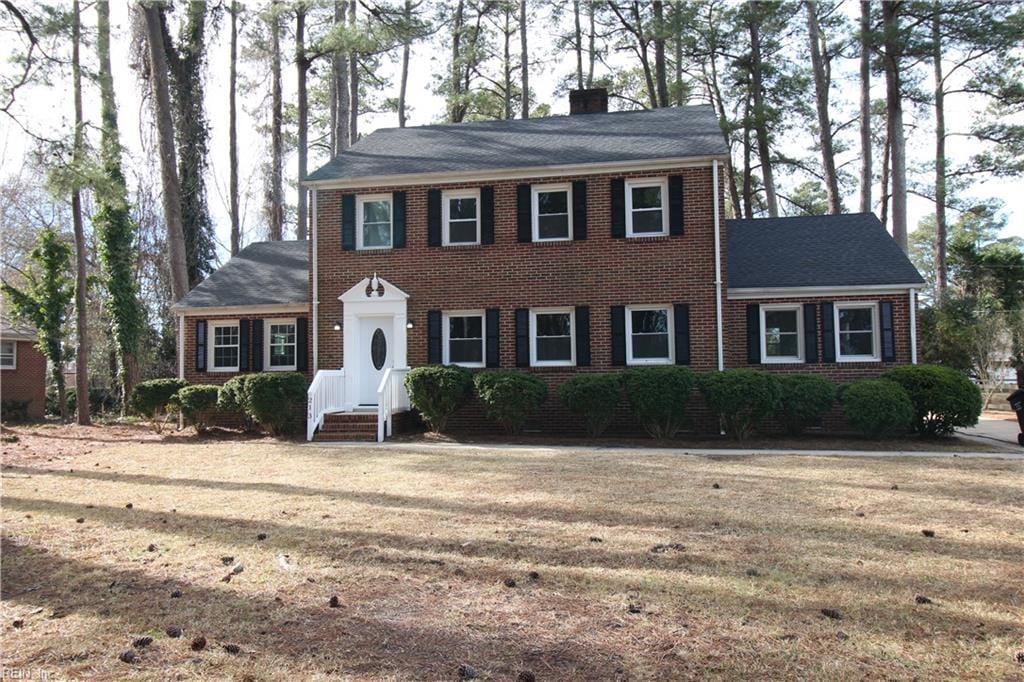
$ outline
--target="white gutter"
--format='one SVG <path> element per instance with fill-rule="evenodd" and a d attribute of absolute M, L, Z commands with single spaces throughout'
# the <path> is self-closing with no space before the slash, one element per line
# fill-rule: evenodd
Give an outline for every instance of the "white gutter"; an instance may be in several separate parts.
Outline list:
<path fill-rule="evenodd" d="M 901 294 L 905 291 L 914 289 L 920 284 L 882 284 L 879 285 L 821 286 L 776 287 L 763 287 L 729 288 L 728 293 L 731 300 L 767 298 L 802 297 L 847 296 L 864 294 L 885 295 L 894 295 Z"/>
<path fill-rule="evenodd" d="M 718 371 L 724 370 L 723 325 L 723 306 L 721 260 L 721 248 L 719 194 L 718 165 L 718 159 L 712 161 L 713 177 L 713 205 L 714 209 L 715 265 L 716 311 L 717 357 Z"/>
<path fill-rule="evenodd" d="M 916 303 L 916 289 L 909 289 L 909 319 L 910 333 L 911 355 L 911 364 L 918 364 L 917 339 L 917 326 Z"/>
<path fill-rule="evenodd" d="M 319 309 L 318 290 L 318 268 L 317 230 L 318 216 L 317 203 L 318 191 L 314 188 L 310 193 L 312 197 L 312 224 L 309 232 L 312 250 L 312 321 L 313 371 L 314 375 L 318 370 L 318 313 Z"/>

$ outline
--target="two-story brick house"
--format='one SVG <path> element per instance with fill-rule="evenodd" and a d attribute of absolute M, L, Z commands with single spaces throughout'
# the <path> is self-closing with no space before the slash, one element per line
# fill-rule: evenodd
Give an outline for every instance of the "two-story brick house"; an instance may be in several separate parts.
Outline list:
<path fill-rule="evenodd" d="M 377 130 L 309 176 L 313 222 L 309 243 L 253 244 L 185 298 L 175 309 L 181 320 L 181 375 L 193 381 L 220 380 L 236 371 L 284 368 L 307 371 L 310 377 L 310 435 L 326 413 L 372 411 L 391 427 L 390 412 L 406 407 L 400 381 L 406 368 L 432 363 L 525 369 L 543 376 L 553 386 L 574 373 L 660 363 L 686 364 L 698 371 L 753 365 L 779 371 L 824 372 L 842 379 L 876 374 L 892 363 L 915 362 L 914 292 L 923 280 L 873 215 L 726 222 L 723 207 L 723 170 L 728 153 L 712 108 L 701 106 L 607 114 L 604 91 L 573 92 L 570 116 Z M 537 429 L 565 430 L 567 416 L 552 398 L 536 421 Z M 471 405 L 455 424 L 486 429 L 481 413 Z M 286 279 L 288 292 L 277 292 L 269 280 Z M 304 291 L 294 275 L 298 268 L 308 279 Z"/>

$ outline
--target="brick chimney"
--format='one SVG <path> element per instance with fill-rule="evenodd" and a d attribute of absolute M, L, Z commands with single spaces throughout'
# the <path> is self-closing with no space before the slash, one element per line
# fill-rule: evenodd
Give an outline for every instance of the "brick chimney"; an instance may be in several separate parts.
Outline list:
<path fill-rule="evenodd" d="M 608 91 L 604 88 L 594 88 L 590 89 L 583 89 L 571 90 L 569 95 L 570 103 L 570 114 L 606 113 L 608 110 Z"/>

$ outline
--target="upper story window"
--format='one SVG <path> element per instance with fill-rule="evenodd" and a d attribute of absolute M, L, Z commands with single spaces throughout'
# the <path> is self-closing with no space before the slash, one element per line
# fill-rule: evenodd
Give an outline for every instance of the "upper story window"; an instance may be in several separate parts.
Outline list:
<path fill-rule="evenodd" d="M 473 311 L 471 312 L 452 312 L 444 314 L 443 329 L 443 363 L 458 365 L 466 367 L 484 367 L 484 346 L 485 342 L 484 331 L 484 311 Z"/>
<path fill-rule="evenodd" d="M 628 180 L 625 187 L 627 236 L 634 237 L 668 235 L 667 184 L 666 178 L 656 179 Z"/>
<path fill-rule="evenodd" d="M 16 369 L 17 342 L 13 341 L 2 341 L 0 344 L 0 369 Z"/>
<path fill-rule="evenodd" d="M 293 371 L 297 368 L 296 355 L 296 323 L 294 319 L 287 320 L 267 320 L 264 325 L 266 332 L 265 352 L 264 364 L 270 371 Z"/>
<path fill-rule="evenodd" d="M 663 364 L 672 362 L 672 316 L 667 306 L 633 306 L 627 308 L 626 323 L 626 332 L 629 341 L 627 345 L 627 364 Z"/>
<path fill-rule="evenodd" d="M 879 360 L 878 323 L 878 305 L 874 303 L 836 303 L 834 307 L 837 361 L 875 361 Z"/>
<path fill-rule="evenodd" d="M 442 200 L 443 212 L 443 245 L 471 245 L 480 244 L 480 197 L 479 190 L 461 190 L 457 191 L 444 191 Z"/>
<path fill-rule="evenodd" d="M 761 323 L 761 359 L 765 363 L 804 362 L 802 308 L 798 305 L 765 305 L 760 307 Z"/>
<path fill-rule="evenodd" d="M 237 372 L 239 368 L 239 345 L 240 337 L 238 321 L 216 321 L 210 323 L 211 330 L 210 356 L 209 367 L 211 371 L 230 371 Z"/>
<path fill-rule="evenodd" d="M 357 221 L 357 249 L 368 249 L 391 248 L 393 244 L 392 201 L 392 195 L 387 194 L 369 195 L 358 196 L 356 209 Z"/>
<path fill-rule="evenodd" d="M 571 184 L 559 184 L 536 186 L 532 187 L 532 241 L 562 241 L 572 239 L 572 217 L 570 209 L 572 204 L 571 191 Z"/>
<path fill-rule="evenodd" d="M 570 308 L 530 310 L 531 350 L 531 364 L 535 366 L 570 366 L 575 364 L 574 310 Z"/>

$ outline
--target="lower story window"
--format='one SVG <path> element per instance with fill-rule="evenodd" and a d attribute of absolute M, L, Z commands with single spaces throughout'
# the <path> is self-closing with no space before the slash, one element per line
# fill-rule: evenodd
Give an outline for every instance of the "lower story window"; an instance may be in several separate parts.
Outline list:
<path fill-rule="evenodd" d="M 574 326 L 574 312 L 570 309 L 562 310 L 545 310 L 531 311 L 532 322 L 531 365 L 573 365 L 575 361 Z"/>
<path fill-rule="evenodd" d="M 213 371 L 239 371 L 239 327 L 236 321 L 230 323 L 213 323 L 212 328 L 212 340 L 211 349 L 212 357 L 210 366 Z"/>
<path fill-rule="evenodd" d="M 0 343 L 0 368 L 13 369 L 16 367 L 16 341 L 4 341 Z"/>
<path fill-rule="evenodd" d="M 877 325 L 877 304 L 871 304 L 837 304 L 835 308 L 835 326 L 837 338 L 837 360 L 878 360 Z"/>
<path fill-rule="evenodd" d="M 766 363 L 779 362 L 802 362 L 803 356 L 802 350 L 801 307 L 797 306 L 761 306 L 762 336 L 762 357 Z"/>
<path fill-rule="evenodd" d="M 484 363 L 484 317 L 482 312 L 456 312 L 446 314 L 444 326 L 444 364 L 452 364 L 471 367 L 482 367 Z"/>
<path fill-rule="evenodd" d="M 292 320 L 278 322 L 266 321 L 268 337 L 267 344 L 268 352 L 267 365 L 270 369 L 281 370 L 294 370 L 296 366 L 296 323 Z"/>
<path fill-rule="evenodd" d="M 670 341 L 671 329 L 671 319 L 668 307 L 629 307 L 627 317 L 627 332 L 629 340 L 627 347 L 627 360 L 629 364 L 655 364 L 671 362 L 672 350 Z"/>

